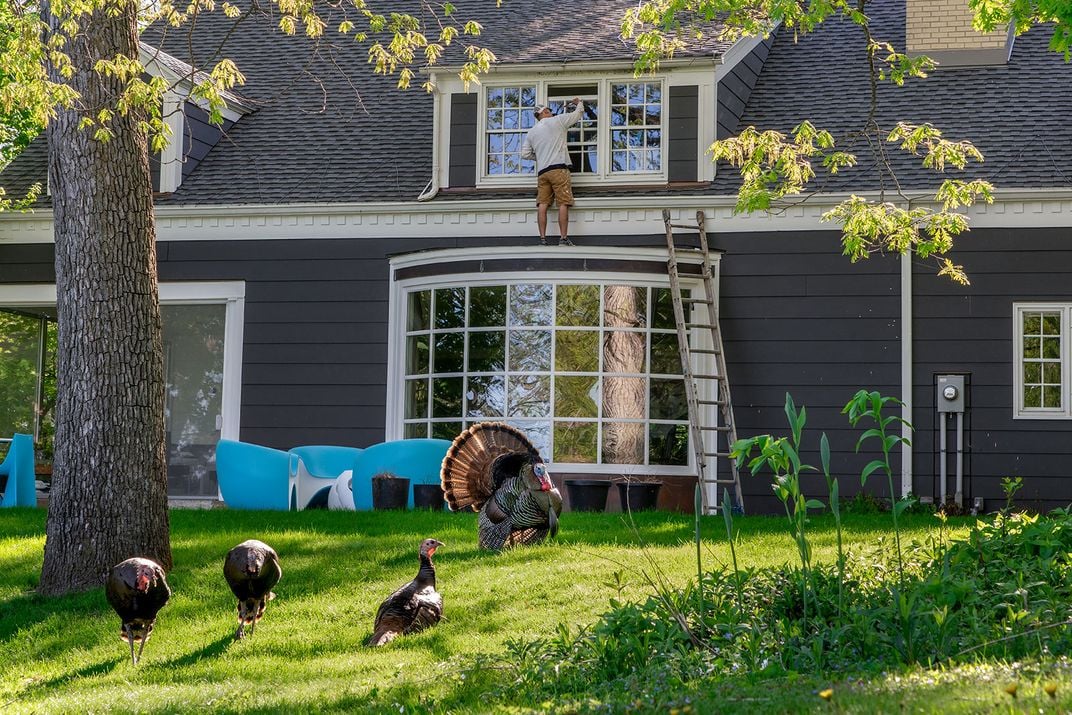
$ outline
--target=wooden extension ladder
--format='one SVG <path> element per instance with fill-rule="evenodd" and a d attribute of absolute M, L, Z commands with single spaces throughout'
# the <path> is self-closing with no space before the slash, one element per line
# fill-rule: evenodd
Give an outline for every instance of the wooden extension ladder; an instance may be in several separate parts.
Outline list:
<path fill-rule="evenodd" d="M 676 224 L 671 222 L 670 211 L 663 209 L 668 254 L 667 262 L 688 410 L 690 433 L 705 514 L 717 514 L 720 486 L 732 484 L 735 502 L 732 507 L 735 512 L 743 514 L 743 500 L 739 471 L 735 460 L 730 457 L 730 450 L 737 437 L 718 313 L 718 300 L 712 275 L 704 212 L 698 210 L 695 224 Z M 697 249 L 678 246 L 674 234 L 674 228 L 698 232 L 699 244 L 698 252 L 702 258 L 701 277 L 705 294 L 704 298 L 682 298 L 677 256 L 684 252 L 696 253 Z M 708 374 L 694 372 L 693 355 L 714 355 L 716 372 Z M 692 347 L 689 333 L 695 328 L 710 331 L 710 347 Z M 716 424 L 706 424 L 705 415 L 711 412 L 708 406 L 717 406 L 720 419 Z M 724 460 L 731 478 L 719 478 L 718 460 Z M 694 310 L 702 313 L 702 306 L 706 306 L 706 318 L 694 317 Z"/>

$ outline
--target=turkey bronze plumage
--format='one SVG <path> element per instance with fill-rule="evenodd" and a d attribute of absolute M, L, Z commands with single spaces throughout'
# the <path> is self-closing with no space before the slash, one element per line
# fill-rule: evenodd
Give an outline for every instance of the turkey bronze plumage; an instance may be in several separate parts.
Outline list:
<path fill-rule="evenodd" d="M 400 635 L 415 633 L 437 624 L 442 617 L 443 598 L 436 590 L 436 576 L 432 556 L 443 544 L 435 539 L 429 538 L 422 541 L 419 553 L 420 565 L 416 578 L 401 587 L 381 603 L 376 616 L 373 632 L 367 642 L 371 646 L 385 645 Z"/>
<path fill-rule="evenodd" d="M 224 574 L 228 584 L 238 601 L 238 627 L 234 637 L 236 641 L 244 636 L 245 625 L 249 624 L 249 634 L 253 635 L 256 623 L 263 617 L 268 601 L 276 597 L 272 590 L 281 577 L 281 570 L 278 554 L 268 545 L 260 541 L 251 539 L 236 546 L 228 552 L 224 565 Z"/>
<path fill-rule="evenodd" d="M 479 511 L 478 527 L 480 547 L 496 550 L 515 545 L 535 543 L 556 535 L 562 506 L 561 494 L 553 485 L 538 451 L 521 431 L 509 425 L 495 422 L 483 422 L 471 426 L 455 438 L 442 463 L 441 481 L 450 510 L 456 511 L 467 508 Z"/>
<path fill-rule="evenodd" d="M 106 582 L 106 599 L 122 620 L 121 638 L 129 643 L 132 662 L 135 666 L 140 659 L 146 642 L 153 630 L 158 612 L 167 602 L 171 594 L 162 567 L 151 559 L 136 557 L 125 560 L 113 567 Z M 141 643 L 135 656 L 134 643 Z"/>

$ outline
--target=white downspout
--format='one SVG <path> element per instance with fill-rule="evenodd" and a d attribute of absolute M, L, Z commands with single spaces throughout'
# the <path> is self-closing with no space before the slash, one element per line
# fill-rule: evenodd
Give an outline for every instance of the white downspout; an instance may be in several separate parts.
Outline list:
<path fill-rule="evenodd" d="M 901 417 L 908 422 L 912 423 L 913 407 L 913 341 L 912 320 L 913 316 L 912 253 L 907 251 L 901 257 L 901 397 L 903 403 Z M 906 425 L 902 425 L 902 436 L 908 441 L 902 442 L 901 453 L 901 496 L 907 496 L 912 490 L 913 484 L 912 447 L 910 442 L 913 438 L 912 432 Z"/>
<path fill-rule="evenodd" d="M 431 178 L 423 191 L 417 198 L 418 202 L 431 200 L 437 195 L 440 188 L 439 172 L 440 168 L 439 154 L 440 150 L 440 142 L 439 137 L 444 128 L 441 121 L 441 93 L 433 77 L 429 79 L 432 84 L 433 104 L 433 122 L 432 171 Z"/>

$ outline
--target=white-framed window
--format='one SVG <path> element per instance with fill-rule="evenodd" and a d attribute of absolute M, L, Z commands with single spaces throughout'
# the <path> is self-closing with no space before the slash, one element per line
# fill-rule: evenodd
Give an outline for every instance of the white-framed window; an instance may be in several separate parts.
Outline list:
<path fill-rule="evenodd" d="M 163 282 L 159 284 L 165 376 L 165 426 L 170 498 L 204 499 L 218 497 L 214 449 L 220 439 L 239 439 L 245 283 L 241 282 Z M 38 361 L 23 366 L 27 359 L 20 355 L 0 367 L 0 378 L 10 374 L 18 378 L 19 384 L 35 382 L 22 390 L 30 413 L 37 412 L 40 422 L 46 422 L 55 391 L 55 373 L 48 374 L 48 352 L 55 350 L 55 339 L 49 339 L 49 323 L 55 323 L 56 289 L 54 284 L 0 284 L 0 344 L 28 333 L 23 323 L 26 316 L 41 320 L 41 334 L 45 342 Z M 42 439 L 50 439 L 49 429 L 37 429 Z M 51 452 L 50 447 L 39 442 L 37 450 Z M 0 350 L 0 364 L 8 357 Z M 42 383 L 51 379 L 51 386 Z"/>
<path fill-rule="evenodd" d="M 1014 416 L 1020 418 L 1072 418 L 1072 401 L 1070 397 L 1070 361 L 1069 336 L 1072 329 L 1072 303 L 1015 303 L 1014 308 Z"/>
<path fill-rule="evenodd" d="M 581 281 L 569 276 L 512 277 L 446 276 L 441 280 L 422 279 L 398 285 L 396 317 L 401 368 L 396 383 L 401 388 L 400 435 L 407 438 L 427 437 L 452 439 L 466 426 L 484 420 L 501 420 L 523 429 L 548 461 L 579 471 L 630 473 L 641 467 L 650 472 L 683 473 L 691 461 L 686 400 L 669 287 L 662 283 L 622 275 Z"/>
<path fill-rule="evenodd" d="M 665 126 L 666 79 L 657 77 L 643 78 L 617 78 L 516 81 L 485 84 L 480 93 L 478 118 L 478 183 L 482 185 L 516 185 L 529 182 L 535 171 L 534 162 L 521 159 L 520 152 L 525 135 L 535 122 L 533 111 L 537 104 L 548 104 L 556 114 L 574 109 L 569 100 L 579 96 L 585 107 L 581 121 L 567 132 L 567 144 L 575 180 L 579 183 L 616 183 L 661 182 L 667 180 Z"/>

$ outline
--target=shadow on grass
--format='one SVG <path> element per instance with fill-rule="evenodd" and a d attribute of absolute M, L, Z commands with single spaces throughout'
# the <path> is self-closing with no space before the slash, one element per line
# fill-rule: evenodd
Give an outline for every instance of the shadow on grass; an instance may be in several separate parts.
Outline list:
<path fill-rule="evenodd" d="M 198 649 L 165 661 L 152 663 L 150 667 L 154 670 L 166 670 L 188 666 L 199 662 L 207 658 L 219 656 L 228 650 L 235 642 L 233 631 L 219 637 L 214 641 L 207 644 Z M 151 641 L 146 647 L 151 647 Z"/>

